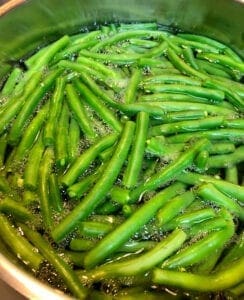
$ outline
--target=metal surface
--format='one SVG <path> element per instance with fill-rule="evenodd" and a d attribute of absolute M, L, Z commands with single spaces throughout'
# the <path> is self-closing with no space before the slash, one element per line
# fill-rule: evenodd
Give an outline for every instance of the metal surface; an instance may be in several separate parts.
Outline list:
<path fill-rule="evenodd" d="M 0 9 L 0 61 L 1 65 L 0 74 L 7 70 L 8 64 L 18 59 L 22 56 L 33 52 L 37 46 L 41 46 L 64 34 L 77 32 L 85 27 L 94 28 L 98 23 L 115 22 L 156 21 L 165 25 L 178 28 L 184 31 L 203 34 L 221 41 L 233 47 L 244 57 L 244 6 L 240 1 L 222 0 L 149 0 L 83 0 L 32 0 L 26 1 L 16 0 L 9 3 Z M 67 297 L 41 283 L 28 274 L 19 267 L 8 251 L 4 251 L 0 248 L 0 277 L 29 299 L 67 299 Z"/>

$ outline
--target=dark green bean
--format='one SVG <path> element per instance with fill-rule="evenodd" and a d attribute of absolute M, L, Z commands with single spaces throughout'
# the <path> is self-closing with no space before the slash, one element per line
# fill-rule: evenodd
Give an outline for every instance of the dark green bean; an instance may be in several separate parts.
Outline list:
<path fill-rule="evenodd" d="M 82 202 L 75 207 L 68 216 L 65 217 L 56 227 L 53 231 L 52 235 L 55 241 L 60 241 L 70 232 L 74 230 L 78 222 L 85 218 L 101 203 L 112 186 L 117 177 L 128 154 L 129 149 L 132 142 L 135 124 L 129 120 L 125 125 L 125 126 L 120 139 L 118 143 L 115 151 L 103 174 L 99 179 L 91 190 L 83 200 Z"/>
<path fill-rule="evenodd" d="M 52 206 L 54 210 L 59 212 L 63 210 L 63 206 L 62 199 L 59 186 L 57 175 L 55 173 L 51 173 L 49 177 L 48 184 L 49 188 L 49 192 Z"/>
<path fill-rule="evenodd" d="M 163 204 L 171 198 L 180 193 L 184 190 L 184 185 L 178 184 L 180 183 L 176 183 L 164 189 L 153 197 L 147 202 L 140 207 L 133 215 L 126 220 L 120 225 L 115 228 L 112 232 L 108 234 L 98 243 L 96 247 L 91 250 L 85 257 L 85 266 L 89 269 L 102 262 L 106 258 L 113 253 L 118 249 L 136 232 L 144 225 L 150 221 Z"/>
<path fill-rule="evenodd" d="M 202 82 L 200 80 L 190 77 L 182 75 L 172 74 L 164 74 L 160 75 L 152 76 L 148 76 L 141 82 L 140 86 L 145 86 L 145 89 L 148 83 L 168 83 L 168 84 L 172 83 L 176 84 L 175 83 L 190 85 L 195 86 L 201 86 L 202 84 Z"/>
<path fill-rule="evenodd" d="M 185 47 L 184 49 L 183 47 L 182 53 L 185 61 L 193 68 L 197 70 L 199 70 L 200 69 L 198 65 L 197 61 L 194 56 L 192 49 L 189 47 Z"/>
<path fill-rule="evenodd" d="M 70 123 L 69 126 L 69 132 L 68 151 L 69 161 L 72 163 L 79 155 L 80 150 L 79 148 L 81 136 L 80 138 L 80 128 L 78 123 L 75 118 L 71 117 Z"/>
<path fill-rule="evenodd" d="M 83 239 L 79 238 L 73 238 L 70 243 L 69 246 L 70 249 L 74 251 L 87 251 L 91 249 L 95 246 L 97 241 L 93 239 L 94 240 Z"/>
<path fill-rule="evenodd" d="M 4 164 L 6 155 L 7 143 L 7 136 L 6 134 L 2 134 L 4 135 L 0 136 L 0 168 L 2 168 Z"/>
<path fill-rule="evenodd" d="M 14 216 L 18 221 L 30 221 L 34 219 L 34 217 L 31 213 L 30 211 L 29 211 L 20 203 L 7 196 L 0 200 L 0 212 L 1 212 L 5 214 Z"/>

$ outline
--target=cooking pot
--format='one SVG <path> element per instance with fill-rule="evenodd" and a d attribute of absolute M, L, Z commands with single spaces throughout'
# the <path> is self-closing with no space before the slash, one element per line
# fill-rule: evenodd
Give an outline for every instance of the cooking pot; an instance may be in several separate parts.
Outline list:
<path fill-rule="evenodd" d="M 218 0 L 149 0 L 88 0 L 31 0 L 27 1 L 21 0 L 13 0 L 0 7 L 0 78 L 6 74 L 9 68 L 21 58 L 32 54 L 37 48 L 45 45 L 63 35 L 75 33 L 85 29 L 91 29 L 102 23 L 135 22 L 144 22 L 155 21 L 166 26 L 172 27 L 178 30 L 206 35 L 229 45 L 244 58 L 244 1 Z M 0 238 L 0 277 L 10 285 L 28 298 L 43 299 L 68 299 L 68 297 L 40 282 L 22 269 L 18 262 L 3 245 Z"/>

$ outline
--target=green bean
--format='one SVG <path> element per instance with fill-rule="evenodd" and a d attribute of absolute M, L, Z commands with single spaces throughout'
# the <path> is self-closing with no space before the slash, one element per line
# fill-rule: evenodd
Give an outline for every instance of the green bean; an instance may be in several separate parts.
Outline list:
<path fill-rule="evenodd" d="M 89 75 L 84 72 L 80 73 L 82 74 L 79 74 L 82 81 L 84 83 L 88 86 L 95 95 L 102 99 L 105 103 L 114 108 L 119 108 L 119 103 L 118 103 L 111 98 L 106 91 L 100 88 L 97 84 Z"/>
<path fill-rule="evenodd" d="M 4 164 L 6 155 L 7 143 L 7 136 L 6 134 L 2 134 L 4 135 L 0 136 L 0 168 L 2 168 Z"/>
<path fill-rule="evenodd" d="M 45 239 L 37 232 L 35 232 L 26 226 L 22 224 L 21 227 L 24 232 L 25 236 L 36 246 L 48 262 L 52 264 L 60 275 L 71 292 L 80 299 L 85 299 L 87 294 L 87 289 L 83 286 L 73 270 L 71 268 L 53 249 Z"/>
<path fill-rule="evenodd" d="M 153 68 L 158 67 L 156 68 L 161 68 L 160 71 L 164 72 L 165 70 L 167 71 L 166 73 L 176 74 L 180 74 L 180 72 L 174 68 L 174 67 L 167 59 L 163 59 L 163 57 L 157 58 L 152 58 L 142 57 L 138 59 L 137 64 L 140 67 L 144 67 Z M 150 71 L 151 74 L 152 72 L 152 70 L 148 70 Z"/>
<path fill-rule="evenodd" d="M 193 290 L 203 292 L 210 292 L 223 290 L 229 288 L 238 284 L 243 281 L 244 277 L 243 271 L 244 265 L 244 258 L 241 258 L 233 263 L 228 269 L 213 274 L 207 275 L 200 275 L 192 273 L 184 272 L 180 272 L 167 270 L 157 269 L 159 268 L 154 269 L 152 275 L 152 279 L 153 283 L 179 287 L 189 290 Z"/>
<path fill-rule="evenodd" d="M 225 244 L 230 240 L 233 235 L 235 231 L 234 224 L 231 226 L 218 231 L 209 233 L 208 235 L 199 240 L 194 243 L 187 246 L 171 257 L 162 264 L 162 268 L 169 268 L 169 269 L 181 267 L 188 267 L 208 259 L 212 252 L 218 251 L 218 249 L 222 249 Z"/>
<path fill-rule="evenodd" d="M 94 247 L 96 245 L 96 241 L 95 240 L 81 239 L 73 238 L 70 243 L 69 246 L 70 249 L 74 251 L 87 251 Z"/>
<path fill-rule="evenodd" d="M 201 69 L 207 73 L 211 75 L 218 76 L 218 78 L 226 78 L 231 79 L 233 76 L 232 72 L 228 70 L 226 70 L 226 68 L 222 66 L 214 64 L 214 65 L 211 63 L 207 61 L 202 61 L 204 60 L 197 59 L 197 62 Z"/>
<path fill-rule="evenodd" d="M 137 114 L 136 125 L 136 129 L 134 141 L 132 145 L 131 153 L 130 154 L 128 160 L 128 164 L 124 174 L 122 183 L 128 188 L 130 188 L 136 185 L 142 166 L 143 159 L 145 146 L 147 135 L 149 119 L 149 115 L 147 113 L 141 112 Z"/>
<path fill-rule="evenodd" d="M 79 267 L 83 267 L 84 265 L 84 260 L 85 252 L 68 251 L 66 250 L 64 253 L 67 258 L 69 262 L 75 266 Z"/>
<path fill-rule="evenodd" d="M 35 91 L 25 103 L 21 110 L 17 116 L 13 124 L 9 134 L 9 141 L 12 145 L 16 144 L 21 136 L 27 121 L 30 117 L 44 96 L 49 90 L 52 86 L 54 81 L 60 74 L 60 70 L 55 70 L 51 72 L 47 75 L 47 76 L 42 83 L 42 85 L 35 90 Z"/>
<path fill-rule="evenodd" d="M 225 120 L 224 125 L 227 128 L 240 129 L 244 129 L 244 119 L 236 119 L 234 120 Z"/>
<path fill-rule="evenodd" d="M 196 70 L 183 61 L 171 48 L 167 49 L 167 55 L 171 63 L 184 74 L 193 76 L 198 78 L 204 80 L 207 78 L 205 74 Z"/>
<path fill-rule="evenodd" d="M 192 110 L 192 111 L 197 110 L 197 111 L 201 110 L 206 112 L 212 115 L 221 115 L 230 117 L 230 118 L 236 115 L 235 111 L 228 108 L 202 103 L 186 102 L 182 101 L 164 101 L 160 102 L 156 101 L 151 103 L 147 102 L 138 102 L 131 104 L 127 104 L 121 105 L 121 110 L 125 112 L 125 113 L 134 114 L 141 111 L 147 112 L 155 116 L 164 116 L 166 113 L 171 112 L 185 111 L 188 108 Z"/>
<path fill-rule="evenodd" d="M 66 92 L 68 103 L 79 125 L 85 136 L 89 139 L 94 139 L 96 135 L 88 116 L 84 104 L 77 94 L 75 89 L 72 84 L 68 84 L 66 87 Z"/>
<path fill-rule="evenodd" d="M 227 249 L 227 251 L 220 261 L 216 268 L 215 267 L 215 271 L 218 271 L 223 270 L 230 266 L 232 263 L 238 259 L 242 258 L 244 249 L 244 234 L 243 232 L 235 238 L 234 243 L 231 244 Z"/>
<path fill-rule="evenodd" d="M 162 226 L 162 230 L 166 231 L 173 230 L 178 227 L 179 227 L 185 230 L 198 223 L 215 217 L 215 213 L 213 209 L 211 208 L 205 208 L 194 211 L 186 212 L 176 217 L 167 223 Z"/>
<path fill-rule="evenodd" d="M 182 53 L 185 61 L 193 68 L 197 70 L 199 70 L 200 69 L 196 60 L 193 53 L 192 49 L 189 47 L 185 47 L 184 49 L 183 47 Z"/>
<path fill-rule="evenodd" d="M 13 223 L 12 225 L 9 220 L 2 214 L 0 214 L 0 227 L 1 237 L 4 241 L 18 258 L 28 267 L 33 271 L 37 271 L 43 261 L 43 257 L 37 252 L 35 247 L 33 247 L 27 239 L 23 237 L 16 227 L 13 227 Z"/>
<path fill-rule="evenodd" d="M 197 131 L 206 130 L 214 128 L 221 126 L 224 122 L 224 117 L 220 116 L 216 116 L 218 117 L 207 117 L 203 119 L 199 120 L 180 121 L 178 122 L 165 124 L 151 127 L 149 131 L 149 135 L 151 136 L 164 135 L 170 135 L 175 133 L 186 132 L 192 132 Z"/>
<path fill-rule="evenodd" d="M 105 235 L 112 230 L 114 226 L 113 225 L 109 223 L 105 223 L 93 221 L 84 221 L 80 223 L 79 228 L 79 232 L 82 236 L 91 237 L 100 237 Z"/>
<path fill-rule="evenodd" d="M 243 141 L 243 136 L 244 130 L 238 129 L 223 129 L 221 128 L 217 130 L 209 130 L 196 132 L 188 133 L 183 133 L 170 137 L 168 137 L 167 141 L 171 143 L 181 143 L 202 138 L 208 138 L 211 142 L 214 141 L 229 141 L 235 144 L 242 143 Z"/>
<path fill-rule="evenodd" d="M 48 180 L 49 190 L 50 197 L 52 204 L 53 209 L 56 211 L 61 212 L 63 209 L 63 207 L 61 195 L 59 187 L 58 179 L 56 174 L 55 173 L 51 173 Z"/>
<path fill-rule="evenodd" d="M 121 32 L 118 33 L 101 41 L 98 43 L 93 47 L 91 49 L 92 52 L 97 52 L 101 49 L 103 49 L 108 46 L 110 46 L 119 42 L 123 40 L 127 40 L 131 38 L 146 37 L 147 39 L 154 38 L 158 38 L 166 35 L 165 34 L 165 33 L 158 31 L 142 29 L 143 30 L 134 30 L 128 31 L 128 30 Z"/>
<path fill-rule="evenodd" d="M 14 216 L 18 221 L 29 221 L 33 220 L 34 216 L 31 213 L 31 212 L 26 209 L 23 205 L 18 202 L 7 196 L 0 200 L 0 212 L 5 214 Z"/>
<path fill-rule="evenodd" d="M 224 154 L 231 153 L 235 151 L 235 145 L 232 143 L 225 142 L 227 143 L 221 142 L 217 142 L 219 143 L 212 143 L 212 145 L 209 150 L 209 153 L 212 154 Z"/>
<path fill-rule="evenodd" d="M 129 252 L 129 253 L 133 252 L 149 250 L 153 249 L 157 244 L 157 242 L 151 241 L 139 241 L 131 240 L 133 241 L 129 241 L 123 245 L 118 249 L 118 252 Z"/>
<path fill-rule="evenodd" d="M 65 84 L 65 79 L 64 77 L 60 77 L 56 79 L 54 92 L 50 100 L 50 110 L 48 118 L 44 128 L 43 135 L 44 146 L 49 146 L 54 145 L 55 135 L 56 134 L 57 118 L 59 118 L 60 113 L 62 105 L 64 92 Z"/>
<path fill-rule="evenodd" d="M 182 75 L 174 74 L 164 74 L 160 75 L 152 76 L 148 76 L 142 81 L 141 86 L 145 85 L 145 88 L 148 83 L 164 83 L 173 84 L 177 83 L 182 84 L 196 86 L 201 86 L 201 84 L 202 84 L 200 80 L 190 77 Z"/>
<path fill-rule="evenodd" d="M 133 259 L 130 259 L 124 262 L 116 262 L 112 263 L 96 268 L 85 274 L 85 275 L 92 279 L 93 281 L 97 281 L 102 278 L 110 277 L 125 276 L 140 274 L 144 273 L 149 270 L 154 266 L 159 264 L 174 252 L 181 247 L 186 238 L 186 234 L 181 230 L 176 230 L 161 241 L 152 249 L 138 257 Z M 86 256 L 85 259 L 86 262 Z"/>
<path fill-rule="evenodd" d="M 242 282 L 233 287 L 227 290 L 225 293 L 228 296 L 237 297 L 235 298 L 242 296 L 244 293 L 244 282 Z"/>
<path fill-rule="evenodd" d="M 238 169 L 236 165 L 232 165 L 234 166 L 229 166 L 226 168 L 225 169 L 225 180 L 234 184 L 237 184 L 238 186 Z"/>
<path fill-rule="evenodd" d="M 132 38 L 129 40 L 129 44 L 132 45 L 138 46 L 143 48 L 150 49 L 155 47 L 158 46 L 158 42 L 156 41 L 147 40 L 136 38 Z"/>
<path fill-rule="evenodd" d="M 112 146 L 116 141 L 119 135 L 115 134 L 110 134 L 102 138 L 96 143 L 82 153 L 72 164 L 68 169 L 67 171 L 61 180 L 63 184 L 67 186 L 71 186 L 77 179 L 89 166 L 97 157 L 100 152 L 107 148 Z"/>
<path fill-rule="evenodd" d="M 66 104 L 67 103 L 64 103 L 59 116 L 58 125 L 59 123 L 57 130 L 54 148 L 55 150 L 55 160 L 57 165 L 59 169 L 62 169 L 66 167 L 69 161 L 68 145 L 67 142 L 68 134 L 69 118 L 70 120 L 69 110 Z"/>
<path fill-rule="evenodd" d="M 1 91 L 1 95 L 3 96 L 7 96 L 11 95 L 18 81 L 21 78 L 22 72 L 21 68 L 15 67 L 8 77 L 8 78 L 5 83 Z"/>
<path fill-rule="evenodd" d="M 16 116 L 24 105 L 27 100 L 31 96 L 36 88 L 36 86 L 40 80 L 41 74 L 41 72 L 36 72 L 32 77 L 28 83 L 25 87 L 24 91 L 20 96 L 18 95 L 14 96 L 3 106 L 2 107 L 0 111 L 1 122 L 0 127 L 0 134 L 2 134 L 6 129 L 6 128 L 11 120 Z"/>
<path fill-rule="evenodd" d="M 114 214 L 118 212 L 121 208 L 121 205 L 115 202 L 109 201 L 106 202 L 96 208 L 95 212 L 102 215 Z"/>
<path fill-rule="evenodd" d="M 224 180 L 218 179 L 212 176 L 205 175 L 201 175 L 196 173 L 187 172 L 177 176 L 177 180 L 178 180 L 187 184 L 197 185 L 201 184 L 205 182 L 207 183 L 211 183 L 221 192 L 232 198 L 236 199 L 239 201 L 244 202 L 244 188 L 235 184 L 233 184 Z"/>
<path fill-rule="evenodd" d="M 195 163 L 196 166 L 200 173 L 201 172 L 202 172 L 206 170 L 207 168 L 207 166 L 209 158 L 209 152 L 205 150 L 203 151 L 202 151 L 196 156 Z"/>
<path fill-rule="evenodd" d="M 144 225 L 150 221 L 156 213 L 163 205 L 168 200 L 184 190 L 184 185 L 176 183 L 164 189 L 153 197 L 147 202 L 142 205 L 133 215 L 126 220 L 120 225 L 117 226 L 112 232 L 108 234 L 86 255 L 85 260 L 85 265 L 88 270 L 100 263 L 106 258 L 113 253 L 118 249 L 136 232 Z"/>
<path fill-rule="evenodd" d="M 142 74 L 140 69 L 134 69 L 132 73 L 131 77 L 126 90 L 125 93 L 124 99 L 124 103 L 131 103 L 135 102 L 136 96 L 136 92 L 138 88 L 139 83 L 141 79 Z"/>
<path fill-rule="evenodd" d="M 237 203 L 232 199 L 227 196 L 221 192 L 216 188 L 214 186 L 212 183 L 205 183 L 199 187 L 197 192 L 199 196 L 203 198 L 206 201 L 216 204 L 217 206 L 224 207 L 229 210 L 233 214 L 238 216 L 241 220 L 244 220 L 244 209 Z"/>
<path fill-rule="evenodd" d="M 239 146 L 233 153 L 229 154 L 216 155 L 209 157 L 208 162 L 208 167 L 211 168 L 222 168 L 231 166 L 239 163 L 243 161 L 244 161 L 244 146 Z"/>
<path fill-rule="evenodd" d="M 4 194 L 8 194 L 11 193 L 11 188 L 7 179 L 4 175 L 0 173 L 0 192 L 1 190 Z"/>
<path fill-rule="evenodd" d="M 154 175 L 146 182 L 140 185 L 136 188 L 130 193 L 130 198 L 129 202 L 137 201 L 140 196 L 144 193 L 155 189 L 161 186 L 169 181 L 173 179 L 186 168 L 191 165 L 197 153 L 207 148 L 210 143 L 206 140 L 200 140 L 193 146 L 188 149 L 179 157 L 173 162 L 172 162 L 167 166 Z"/>
<path fill-rule="evenodd" d="M 237 70 L 243 73 L 244 71 L 244 63 L 242 62 L 238 62 L 229 57 L 225 55 L 210 53 L 198 53 L 197 56 L 198 58 L 205 59 L 211 62 L 218 63 L 216 64 L 221 64 L 235 70 Z"/>
<path fill-rule="evenodd" d="M 68 150 L 69 160 L 71 163 L 79 156 L 79 152 L 80 136 L 80 128 L 78 123 L 75 119 L 71 117 L 70 123 L 69 126 L 69 133 Z"/>
<path fill-rule="evenodd" d="M 74 81 L 76 87 L 84 98 L 84 99 L 95 111 L 104 121 L 112 127 L 115 131 L 120 132 L 121 130 L 121 125 L 120 123 L 108 108 L 101 102 L 100 101 L 97 96 L 82 83 L 77 80 Z"/>
<path fill-rule="evenodd" d="M 40 205 L 41 211 L 42 213 L 44 229 L 49 230 L 53 227 L 53 220 L 51 217 L 52 210 L 51 209 L 51 203 L 49 191 L 49 187 L 48 182 L 50 174 L 52 171 L 52 169 L 54 157 L 53 149 L 51 148 L 47 148 L 44 153 L 43 156 L 39 169 L 39 183 Z"/>
<path fill-rule="evenodd" d="M 162 226 L 170 221 L 193 202 L 195 198 L 194 199 L 194 195 L 192 191 L 189 191 L 177 196 L 172 199 L 161 208 L 158 212 L 156 217 L 157 223 L 157 225 L 161 227 Z"/>
<path fill-rule="evenodd" d="M 182 84 L 183 85 L 177 84 L 169 84 L 153 83 L 149 84 L 149 83 L 144 86 L 144 88 L 146 92 L 159 93 L 168 93 L 166 92 L 173 93 L 177 93 L 196 96 L 197 97 L 205 98 L 209 99 L 209 102 L 220 102 L 224 100 L 224 92 L 217 90 L 210 89 L 197 86 L 188 85 Z"/>
<path fill-rule="evenodd" d="M 24 187 L 27 189 L 32 190 L 36 190 L 38 186 L 39 174 L 39 169 L 42 158 L 45 148 L 41 137 L 39 137 L 37 141 L 35 143 L 32 149 L 30 150 L 25 167 L 24 174 Z"/>
<path fill-rule="evenodd" d="M 215 80 L 211 78 L 204 81 L 203 86 L 210 88 L 214 88 L 216 90 L 224 92 L 226 99 L 232 104 L 238 108 L 242 111 L 244 110 L 244 101 L 241 96 L 238 95 L 232 87 L 225 86 L 223 83 L 217 80 Z"/>
<path fill-rule="evenodd" d="M 52 235 L 55 241 L 61 241 L 69 232 L 73 231 L 77 224 L 77 222 L 81 221 L 85 218 L 102 202 L 105 197 L 107 193 L 111 188 L 118 175 L 127 156 L 132 141 L 134 130 L 135 124 L 129 120 L 125 125 L 125 126 L 120 139 L 118 143 L 115 151 L 103 174 L 99 179 L 91 190 L 81 202 L 72 210 L 70 214 L 63 219 L 56 227 L 53 231 Z"/>
<path fill-rule="evenodd" d="M 17 147 L 16 146 L 16 151 L 14 157 L 15 161 L 20 161 L 24 159 L 24 158 L 30 150 L 34 143 L 35 143 L 36 139 L 39 139 L 40 133 L 40 131 L 47 117 L 48 107 L 48 103 L 47 103 L 39 110 L 38 114 L 34 117 L 30 123 L 26 128 L 20 141 Z"/>

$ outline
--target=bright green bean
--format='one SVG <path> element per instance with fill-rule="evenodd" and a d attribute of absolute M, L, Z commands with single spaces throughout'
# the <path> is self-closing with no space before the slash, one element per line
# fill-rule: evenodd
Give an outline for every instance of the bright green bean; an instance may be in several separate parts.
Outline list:
<path fill-rule="evenodd" d="M 133 141 L 131 152 L 128 159 L 128 164 L 124 174 L 122 184 L 128 188 L 130 188 L 136 185 L 142 166 L 142 164 L 144 156 L 144 152 L 147 135 L 149 120 L 149 116 L 147 113 L 141 112 L 137 114 L 136 124 L 136 128 L 134 142 Z"/>
<path fill-rule="evenodd" d="M 239 181 L 238 174 L 238 169 L 236 165 L 232 165 L 234 166 L 228 166 L 225 170 L 225 180 L 234 184 L 237 184 L 237 186 Z"/>

